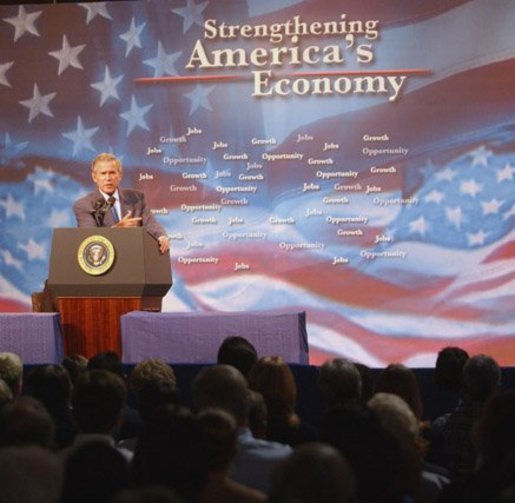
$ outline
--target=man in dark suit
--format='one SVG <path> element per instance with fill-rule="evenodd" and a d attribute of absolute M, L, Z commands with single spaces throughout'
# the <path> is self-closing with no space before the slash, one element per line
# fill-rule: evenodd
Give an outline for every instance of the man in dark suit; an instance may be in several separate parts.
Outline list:
<path fill-rule="evenodd" d="M 122 168 L 120 160 L 112 154 L 102 153 L 93 160 L 91 168 L 92 178 L 97 186 L 96 190 L 76 201 L 72 207 L 79 227 L 130 227 L 143 226 L 149 234 L 153 236 L 158 242 L 161 253 L 169 251 L 169 239 L 164 229 L 157 221 L 146 205 L 143 192 L 119 188 L 119 184 L 122 178 Z"/>

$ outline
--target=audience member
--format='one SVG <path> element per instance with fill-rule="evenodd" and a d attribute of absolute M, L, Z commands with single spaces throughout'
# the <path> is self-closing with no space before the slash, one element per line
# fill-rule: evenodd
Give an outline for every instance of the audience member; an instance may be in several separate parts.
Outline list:
<path fill-rule="evenodd" d="M 71 407 L 71 382 L 68 373 L 64 367 L 60 365 L 42 365 L 31 370 L 26 381 L 26 392 L 40 401 L 46 408 L 52 417 L 56 428 L 55 437 L 56 443 L 58 448 L 63 448 L 71 444 L 77 432 L 77 428 L 72 416 Z"/>
<path fill-rule="evenodd" d="M 230 479 L 263 492 L 268 493 L 271 473 L 277 464 L 292 452 L 291 447 L 275 442 L 254 438 L 248 426 L 249 412 L 249 392 L 247 383 L 240 371 L 230 365 L 218 365 L 203 368 L 197 375 L 193 382 L 192 389 L 193 402 L 198 412 L 207 408 L 219 408 L 228 412 L 235 418 L 237 425 L 237 453 L 230 468 Z"/>
<path fill-rule="evenodd" d="M 268 422 L 267 417 L 268 414 L 266 404 L 262 394 L 252 390 L 249 390 L 249 406 L 248 423 L 252 434 L 255 438 L 266 439 Z"/>
<path fill-rule="evenodd" d="M 0 412 L 6 404 L 11 402 L 13 399 L 13 393 L 11 389 L 4 380 L 0 378 Z"/>
<path fill-rule="evenodd" d="M 350 464 L 356 480 L 358 502 L 377 502 L 400 503 L 407 501 L 415 495 L 419 485 L 420 475 L 420 466 L 414 451 L 404 449 L 393 435 L 380 426 L 378 418 L 368 409 L 364 409 L 359 405 L 337 405 L 329 410 L 325 415 L 321 431 L 321 439 L 336 448 L 347 460 Z"/>
<path fill-rule="evenodd" d="M 62 362 L 63 367 L 67 370 L 72 384 L 74 384 L 79 375 L 87 369 L 88 359 L 84 356 L 79 354 L 76 354 L 65 357 Z"/>
<path fill-rule="evenodd" d="M 361 403 L 365 406 L 373 395 L 374 393 L 375 377 L 373 372 L 371 368 L 364 364 L 360 363 L 354 363 L 360 375 L 361 379 Z"/>
<path fill-rule="evenodd" d="M 172 405 L 163 405 L 154 411 L 150 420 L 146 422 L 142 433 L 139 439 L 131 466 L 131 480 L 136 486 L 143 487 L 151 485 L 165 486 L 173 490 L 186 502 L 196 502 L 207 480 L 208 474 L 208 467 L 205 455 L 201 430 L 198 422 L 192 414 L 190 410 L 182 406 Z"/>
<path fill-rule="evenodd" d="M 355 485 L 353 473 L 346 459 L 332 446 L 322 443 L 307 443 L 296 448 L 292 455 L 282 461 L 273 473 L 268 502 L 273 503 L 353 503 L 355 499 Z"/>
<path fill-rule="evenodd" d="M 55 455 L 46 449 L 36 446 L 25 446 L 21 447 L 9 447 L 0 449 L 0 503 L 59 503 L 63 478 L 62 465 Z"/>
<path fill-rule="evenodd" d="M 148 382 L 167 382 L 171 388 L 176 388 L 176 378 L 175 373 L 172 367 L 161 360 L 156 358 L 149 358 L 138 363 L 131 372 L 129 380 L 129 385 L 130 389 L 134 394 L 137 402 L 141 390 Z"/>
<path fill-rule="evenodd" d="M 432 503 L 436 502 L 441 491 L 450 482 L 448 473 L 424 462 L 424 458 L 426 450 L 426 443 L 420 433 L 420 425 L 408 404 L 402 398 L 397 395 L 381 392 L 374 395 L 368 403 L 368 407 L 376 414 L 382 427 L 396 438 L 403 448 L 411 451 L 413 460 L 421 467 L 420 485 L 414 495 L 414 503 Z"/>
<path fill-rule="evenodd" d="M 411 409 L 418 421 L 420 421 L 422 417 L 423 408 L 420 390 L 416 376 L 413 370 L 401 364 L 395 363 L 389 365 L 378 374 L 374 388 L 375 393 L 382 392 L 395 394 L 404 399 Z"/>
<path fill-rule="evenodd" d="M 126 396 L 126 387 L 124 381 L 117 375 L 106 370 L 94 369 L 85 372 L 78 378 L 73 391 L 72 402 L 72 409 L 79 431 L 72 445 L 62 451 L 65 459 L 76 449 L 82 445 L 94 441 L 101 441 L 115 448 L 114 434 L 122 420 L 122 412 Z M 133 456 L 129 451 L 119 448 L 120 452 L 129 459 Z"/>
<path fill-rule="evenodd" d="M 10 352 L 0 352 L 0 380 L 2 378 L 12 391 L 14 396 L 21 395 L 23 386 L 23 361 L 17 354 Z"/>
<path fill-rule="evenodd" d="M 474 470 L 465 477 L 456 479 L 444 493 L 441 499 L 442 503 L 460 502 L 473 503 L 507 502 L 512 500 L 507 499 L 515 487 L 515 390 L 493 395 L 485 405 L 480 417 L 473 427 L 472 436 L 477 452 L 477 461 Z"/>
<path fill-rule="evenodd" d="M 267 439 L 289 445 L 294 447 L 303 442 L 316 440 L 317 436 L 315 429 L 303 422 L 295 412 L 295 407 L 297 396 L 297 389 L 293 374 L 287 363 L 280 356 L 269 356 L 260 358 L 250 370 L 248 378 L 249 388 L 262 394 L 266 404 L 267 412 Z"/>
<path fill-rule="evenodd" d="M 0 413 L 0 447 L 10 446 L 35 445 L 50 449 L 54 448 L 55 442 L 55 425 L 49 413 L 40 401 L 30 396 L 20 396 L 4 406 Z"/>
<path fill-rule="evenodd" d="M 60 503 L 109 503 L 113 495 L 118 491 L 128 486 L 129 481 L 128 474 L 128 462 L 120 453 L 104 442 L 92 441 L 82 445 L 72 452 L 66 461 L 63 492 Z"/>
<path fill-rule="evenodd" d="M 137 437 L 143 428 L 142 421 L 136 409 L 130 406 L 126 400 L 123 405 L 122 416 L 122 420 L 117 431 L 113 434 L 117 440 L 129 439 Z M 120 377 L 126 384 L 127 380 L 127 376 L 124 370 L 122 362 L 118 354 L 113 351 L 104 351 L 97 354 L 90 358 L 87 365 L 88 370 L 95 369 L 100 369 L 109 371 Z"/>
<path fill-rule="evenodd" d="M 447 457 L 448 467 L 454 477 L 459 477 L 471 472 L 474 468 L 476 463 L 476 451 L 471 438 L 472 427 L 479 418 L 483 410 L 484 404 L 500 389 L 501 377 L 500 368 L 494 359 L 486 355 L 481 354 L 470 357 L 463 369 L 463 391 L 462 400 L 454 412 L 450 414 L 442 429 Z"/>
<path fill-rule="evenodd" d="M 439 408 L 435 417 L 439 417 L 454 410 L 458 404 L 462 388 L 463 368 L 469 357 L 468 353 L 459 347 L 451 346 L 447 346 L 438 353 L 434 371 L 434 383 L 437 394 L 437 400 Z"/>
<path fill-rule="evenodd" d="M 204 409 L 197 417 L 202 434 L 203 442 L 203 454 L 207 462 L 208 474 L 207 482 L 203 489 L 199 499 L 199 503 L 223 503 L 227 502 L 256 503 L 267 501 L 265 495 L 257 490 L 247 487 L 232 480 L 228 476 L 228 470 L 237 450 L 236 441 L 236 422 L 230 414 L 220 409 Z"/>
<path fill-rule="evenodd" d="M 230 336 L 224 339 L 218 350 L 217 357 L 217 363 L 230 365 L 236 368 L 247 378 L 250 370 L 256 362 L 258 358 L 257 352 L 254 346 L 246 339 L 240 336 Z"/>
<path fill-rule="evenodd" d="M 321 366 L 318 379 L 318 387 L 323 409 L 328 410 L 336 405 L 357 404 L 361 402 L 362 385 L 361 376 L 355 364 L 344 358 L 336 358 L 327 361 Z"/>

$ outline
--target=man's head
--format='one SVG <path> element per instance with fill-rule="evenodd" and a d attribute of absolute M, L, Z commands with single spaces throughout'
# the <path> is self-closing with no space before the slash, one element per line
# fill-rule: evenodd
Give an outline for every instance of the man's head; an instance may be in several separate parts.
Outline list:
<path fill-rule="evenodd" d="M 249 392 L 246 380 L 239 370 L 229 365 L 217 365 L 203 368 L 195 378 L 193 382 L 192 389 L 193 402 L 197 410 L 203 410 L 207 408 L 219 408 L 228 412 L 234 417 L 239 425 L 247 424 L 248 420 L 249 406 Z"/>
<path fill-rule="evenodd" d="M 344 358 L 335 358 L 335 359 L 327 361 L 321 366 L 318 381 L 318 386 L 324 406 L 327 408 L 339 404 L 343 404 L 351 402 L 359 402 L 361 395 L 361 376 L 354 363 Z"/>
<path fill-rule="evenodd" d="M 463 370 L 463 385 L 464 391 L 468 398 L 482 402 L 486 401 L 498 391 L 501 383 L 501 371 L 499 366 L 493 358 L 487 355 L 481 354 L 470 357 L 465 364 Z"/>
<path fill-rule="evenodd" d="M 92 179 L 101 191 L 107 194 L 113 194 L 116 190 L 122 178 L 122 168 L 120 160 L 112 154 L 106 153 L 100 153 L 92 162 L 91 169 Z"/>
<path fill-rule="evenodd" d="M 14 395 L 18 395 L 21 394 L 23 377 L 23 363 L 21 359 L 17 354 L 9 352 L 2 352 L 0 355 L 0 376 L 11 389 Z"/>

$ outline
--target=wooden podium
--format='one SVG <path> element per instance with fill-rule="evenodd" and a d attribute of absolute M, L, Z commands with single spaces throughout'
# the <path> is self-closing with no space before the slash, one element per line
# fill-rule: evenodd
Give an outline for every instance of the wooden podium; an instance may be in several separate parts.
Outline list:
<path fill-rule="evenodd" d="M 53 231 L 48 287 L 60 314 L 63 330 L 65 355 L 82 354 L 88 358 L 102 351 L 114 351 L 121 355 L 120 316 L 134 310 L 160 311 L 162 299 L 172 285 L 172 277 L 169 253 L 160 254 L 157 241 L 142 228 L 60 228 Z"/>

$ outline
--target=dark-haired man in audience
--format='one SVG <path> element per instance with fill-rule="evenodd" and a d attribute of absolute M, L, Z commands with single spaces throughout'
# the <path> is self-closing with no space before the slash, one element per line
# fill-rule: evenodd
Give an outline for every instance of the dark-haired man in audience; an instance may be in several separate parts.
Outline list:
<path fill-rule="evenodd" d="M 253 365 L 257 362 L 258 356 L 256 349 L 248 340 L 240 336 L 230 336 L 225 338 L 219 348 L 217 355 L 217 363 L 230 365 L 236 368 L 247 378 L 249 372 Z"/>
<path fill-rule="evenodd" d="M 249 392 L 247 383 L 240 371 L 230 365 L 218 365 L 203 368 L 195 378 L 192 387 L 193 403 L 197 410 L 204 410 L 211 407 L 223 409 L 234 417 L 238 425 L 237 438 L 237 446 L 238 450 L 230 471 L 230 478 L 242 484 L 267 493 L 269 488 L 271 473 L 278 463 L 293 451 L 289 446 L 254 438 L 248 426 L 249 402 Z"/>
<path fill-rule="evenodd" d="M 463 371 L 463 398 L 455 411 L 450 414 L 443 428 L 443 432 L 449 470 L 453 476 L 457 477 L 468 474 L 474 469 L 476 462 L 476 451 L 473 444 L 471 435 L 473 425 L 480 417 L 486 402 L 500 389 L 501 379 L 501 373 L 500 368 L 496 361 L 490 356 L 480 354 L 470 358 L 465 365 Z"/>

